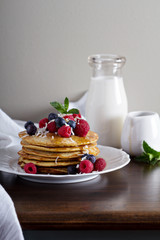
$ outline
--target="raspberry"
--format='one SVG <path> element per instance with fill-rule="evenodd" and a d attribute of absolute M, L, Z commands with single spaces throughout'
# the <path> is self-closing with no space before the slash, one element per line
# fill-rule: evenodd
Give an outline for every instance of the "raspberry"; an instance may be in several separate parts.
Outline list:
<path fill-rule="evenodd" d="M 74 121 L 74 119 L 73 115 L 69 114 L 71 115 L 66 115 L 62 117 L 65 119 L 69 119 Z"/>
<path fill-rule="evenodd" d="M 36 174 L 37 173 L 37 169 L 35 165 L 32 163 L 28 163 L 24 165 L 24 171 L 27 173 L 32 174 Z"/>
<path fill-rule="evenodd" d="M 56 132 L 57 130 L 55 121 L 51 121 L 53 122 L 49 122 L 47 126 L 48 131 L 52 133 Z"/>
<path fill-rule="evenodd" d="M 91 173 L 93 170 L 94 166 L 92 162 L 88 160 L 84 160 L 80 162 L 79 168 L 81 173 Z"/>
<path fill-rule="evenodd" d="M 106 161 L 102 158 L 98 158 L 95 163 L 94 166 L 94 170 L 97 171 L 102 171 L 106 166 Z"/>
<path fill-rule="evenodd" d="M 79 114 L 73 114 L 73 117 L 76 118 L 81 118 L 81 115 L 79 111 Z"/>
<path fill-rule="evenodd" d="M 64 137 L 69 138 L 71 135 L 71 127 L 69 126 L 64 125 L 58 129 L 58 134 L 62 137 Z"/>
<path fill-rule="evenodd" d="M 39 128 L 42 128 L 46 126 L 46 123 L 48 123 L 48 118 L 44 118 L 40 120 L 39 123 Z"/>
<path fill-rule="evenodd" d="M 74 130 L 75 135 L 82 137 L 85 137 L 90 129 L 90 127 L 87 121 L 83 119 L 78 119 L 77 121 L 76 128 Z"/>

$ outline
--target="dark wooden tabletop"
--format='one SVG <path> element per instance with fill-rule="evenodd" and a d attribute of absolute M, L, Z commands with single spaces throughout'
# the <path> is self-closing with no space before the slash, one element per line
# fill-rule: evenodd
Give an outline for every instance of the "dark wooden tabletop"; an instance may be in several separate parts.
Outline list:
<path fill-rule="evenodd" d="M 116 171 L 102 175 L 102 176 L 92 180 L 80 183 L 64 184 L 52 184 L 36 183 L 21 179 L 15 175 L 2 172 L 0 172 L 0 182 L 9 194 L 13 200 L 21 225 L 23 229 L 46 229 L 44 230 L 53 229 L 113 229 L 160 229 L 160 166 L 152 167 L 148 165 L 136 163 L 132 161 L 125 167 Z"/>

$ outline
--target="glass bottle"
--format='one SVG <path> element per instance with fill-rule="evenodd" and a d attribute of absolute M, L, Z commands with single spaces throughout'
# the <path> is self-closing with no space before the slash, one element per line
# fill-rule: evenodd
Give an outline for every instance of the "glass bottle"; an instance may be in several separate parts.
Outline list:
<path fill-rule="evenodd" d="M 98 133 L 99 137 L 98 144 L 119 148 L 121 148 L 121 133 L 125 117 L 126 117 L 128 109 L 127 99 L 122 77 L 121 70 L 124 65 L 126 61 L 125 57 L 120 56 L 116 55 L 102 54 L 94 55 L 88 57 L 89 64 L 92 68 L 92 73 L 87 99 L 85 113 L 86 118 L 90 125 L 90 129 Z"/>

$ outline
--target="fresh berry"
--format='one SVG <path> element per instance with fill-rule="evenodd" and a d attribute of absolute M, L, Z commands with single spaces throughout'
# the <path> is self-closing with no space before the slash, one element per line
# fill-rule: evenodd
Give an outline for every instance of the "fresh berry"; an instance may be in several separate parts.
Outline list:
<path fill-rule="evenodd" d="M 69 126 L 64 125 L 58 129 L 58 135 L 61 135 L 59 136 L 64 137 L 69 138 L 71 135 L 71 127 Z"/>
<path fill-rule="evenodd" d="M 85 137 L 87 134 L 90 128 L 90 127 L 87 121 L 83 119 L 78 119 L 76 126 L 76 128 L 74 130 L 75 135 L 82 137 Z"/>
<path fill-rule="evenodd" d="M 73 114 L 73 117 L 76 118 L 81 118 L 82 117 L 79 111 L 79 114 Z"/>
<path fill-rule="evenodd" d="M 32 174 L 36 174 L 37 173 L 37 169 L 35 165 L 32 163 L 28 163 L 24 165 L 24 171 L 27 173 Z"/>
<path fill-rule="evenodd" d="M 82 160 L 86 160 L 89 155 L 89 154 L 86 153 L 82 155 L 81 158 Z"/>
<path fill-rule="evenodd" d="M 41 128 L 46 127 L 48 122 L 48 118 L 44 118 L 40 120 L 39 123 L 39 128 Z"/>
<path fill-rule="evenodd" d="M 96 157 L 94 155 L 90 154 L 84 154 L 81 158 L 84 160 L 85 159 L 89 160 L 94 164 L 96 161 Z"/>
<path fill-rule="evenodd" d="M 77 172 L 77 167 L 76 166 L 78 165 L 71 165 L 67 167 L 67 170 L 68 174 L 76 174 Z"/>
<path fill-rule="evenodd" d="M 66 124 L 65 118 L 64 120 L 62 117 L 59 117 L 55 119 L 57 129 L 58 128 L 59 128 Z"/>
<path fill-rule="evenodd" d="M 55 121 L 51 121 L 53 122 L 49 122 L 47 126 L 48 131 L 52 133 L 56 132 L 57 130 Z"/>
<path fill-rule="evenodd" d="M 28 125 L 27 129 L 26 129 L 28 134 L 31 135 L 35 135 L 36 131 L 37 131 L 37 127 L 33 124 L 29 124 L 31 125 Z"/>
<path fill-rule="evenodd" d="M 58 115 L 54 113 L 50 113 L 48 116 L 48 121 L 50 121 L 57 118 L 58 116 Z"/>
<path fill-rule="evenodd" d="M 94 166 L 94 170 L 97 171 L 102 171 L 106 166 L 106 161 L 102 158 L 98 158 L 95 163 Z"/>
<path fill-rule="evenodd" d="M 76 126 L 76 122 L 72 120 L 69 120 L 67 123 L 70 127 L 74 129 Z"/>
<path fill-rule="evenodd" d="M 80 162 L 79 168 L 81 173 L 91 173 L 93 170 L 94 166 L 92 162 L 88 160 L 84 160 Z"/>
<path fill-rule="evenodd" d="M 34 125 L 35 124 L 31 121 L 27 121 L 24 126 L 26 130 L 28 126 L 32 124 Z"/>
<path fill-rule="evenodd" d="M 73 115 L 66 115 L 62 117 L 65 119 L 73 120 L 74 122 L 74 118 Z"/>

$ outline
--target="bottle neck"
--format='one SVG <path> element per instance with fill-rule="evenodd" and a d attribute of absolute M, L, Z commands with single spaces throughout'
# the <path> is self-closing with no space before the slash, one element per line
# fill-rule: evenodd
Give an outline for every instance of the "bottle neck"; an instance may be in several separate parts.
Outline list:
<path fill-rule="evenodd" d="M 98 55 L 93 55 L 88 57 L 88 62 L 89 64 L 92 68 L 92 77 L 101 77 L 110 76 L 117 77 L 121 77 L 121 70 L 124 65 L 126 60 L 125 57 L 120 56 L 116 55 L 106 54 L 96 54 Z"/>
<path fill-rule="evenodd" d="M 110 66 L 99 65 L 99 66 L 92 65 L 92 77 L 108 77 L 106 76 L 120 77 L 122 76 L 121 69 L 116 67 Z"/>

